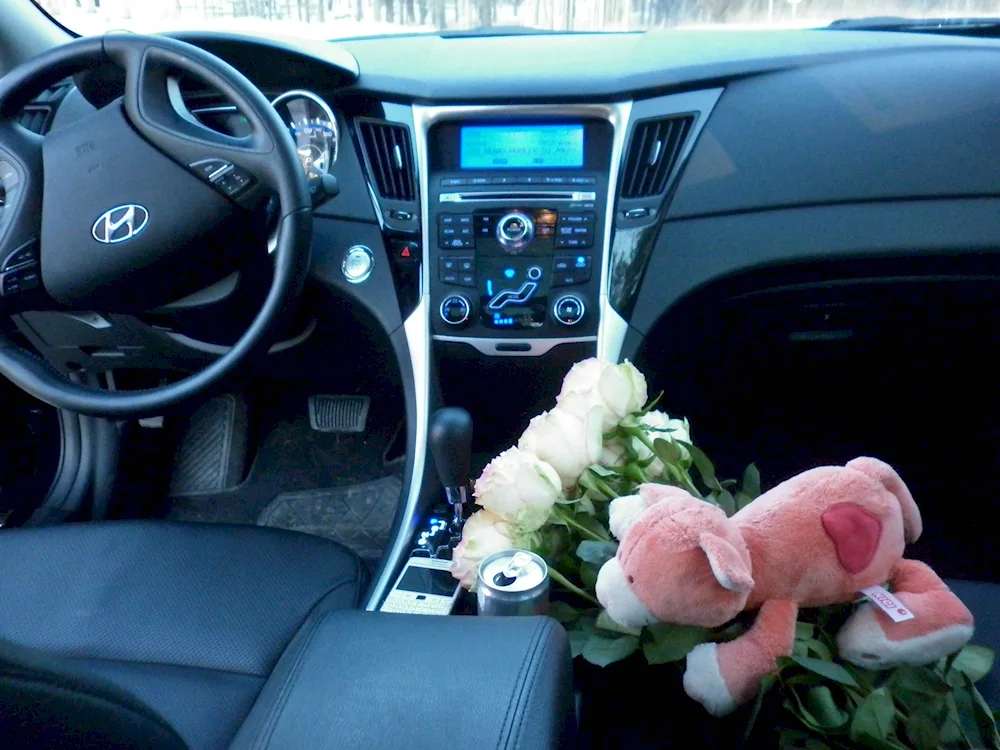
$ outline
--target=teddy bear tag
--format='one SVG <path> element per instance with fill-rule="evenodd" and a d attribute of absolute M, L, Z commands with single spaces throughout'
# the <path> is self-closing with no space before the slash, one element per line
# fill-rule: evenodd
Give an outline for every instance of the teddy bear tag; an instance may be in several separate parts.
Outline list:
<path fill-rule="evenodd" d="M 861 589 L 861 593 L 870 600 L 873 604 L 881 609 L 895 622 L 903 622 L 914 618 L 915 616 L 909 608 L 905 606 L 888 591 L 881 586 L 875 585 Z"/>

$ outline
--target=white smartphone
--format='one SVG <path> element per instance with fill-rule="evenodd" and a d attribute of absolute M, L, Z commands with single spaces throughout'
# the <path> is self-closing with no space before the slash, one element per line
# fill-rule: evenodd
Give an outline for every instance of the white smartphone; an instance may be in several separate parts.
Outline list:
<path fill-rule="evenodd" d="M 384 601 L 380 609 L 384 612 L 436 615 L 450 615 L 460 590 L 458 582 L 449 571 L 451 561 L 419 557 L 410 557 L 389 594 Z"/>

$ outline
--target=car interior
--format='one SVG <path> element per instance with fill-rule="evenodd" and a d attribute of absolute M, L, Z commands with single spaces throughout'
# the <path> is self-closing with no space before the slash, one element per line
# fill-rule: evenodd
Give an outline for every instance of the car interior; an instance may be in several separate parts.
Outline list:
<path fill-rule="evenodd" d="M 741 746 L 741 720 L 714 721 L 670 685 L 656 690 L 631 670 L 573 666 L 565 630 L 550 617 L 476 617 L 475 602 L 448 575 L 450 519 L 471 512 L 470 482 L 555 396 L 570 365 L 588 357 L 635 362 L 670 413 L 690 417 L 699 442 L 728 476 L 755 461 L 766 488 L 808 468 L 871 454 L 895 465 L 922 507 L 925 532 L 911 553 L 934 567 L 977 616 L 976 643 L 1000 647 L 1000 562 L 992 529 L 1000 418 L 995 361 L 1000 331 L 1000 48 L 988 28 L 846 23 L 825 28 L 548 33 L 505 27 L 318 40 L 219 29 L 77 35 L 30 0 L 4 0 L 0 5 L 0 360 L 4 413 L 0 450 L 0 730 L 3 747 L 118 748 L 587 748 Z M 443 610 L 392 598 L 412 557 L 451 599 Z M 1000 702 L 995 673 L 979 687 L 992 706 Z"/>

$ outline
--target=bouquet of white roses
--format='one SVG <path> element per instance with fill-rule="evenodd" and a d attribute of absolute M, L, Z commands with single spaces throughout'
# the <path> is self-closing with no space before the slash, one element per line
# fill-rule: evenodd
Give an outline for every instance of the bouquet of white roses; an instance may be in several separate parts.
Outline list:
<path fill-rule="evenodd" d="M 603 667 L 640 651 L 650 665 L 682 661 L 698 643 L 732 640 L 746 629 L 739 619 L 716 629 L 662 623 L 638 628 L 623 627 L 609 618 L 594 595 L 600 567 L 617 553 L 617 545 L 610 533 L 610 500 L 635 494 L 638 485 L 651 482 L 677 486 L 732 515 L 760 495 L 760 475 L 752 463 L 738 480 L 717 478 L 712 462 L 692 443 L 690 423 L 654 409 L 660 397 L 648 403 L 646 378 L 629 362 L 618 365 L 591 359 L 576 364 L 567 375 L 554 408 L 532 419 L 516 445 L 492 459 L 475 483 L 474 497 L 481 508 L 468 518 L 450 568 L 466 589 L 475 589 L 479 563 L 491 553 L 512 548 L 530 549 L 545 558 L 555 587 L 549 614 L 562 622 L 569 634 L 573 656 Z M 854 606 L 849 604 L 801 611 L 792 656 L 779 659 L 777 673 L 764 678 L 747 732 L 749 737 L 756 715 L 767 702 L 795 720 L 774 727 L 785 743 L 804 739 L 811 748 L 868 746 L 885 747 L 1000 747 L 992 715 L 973 683 L 989 672 L 994 658 L 991 649 L 971 645 L 936 666 L 864 672 L 838 658 L 833 635 Z M 845 678 L 856 688 L 844 693 Z"/>

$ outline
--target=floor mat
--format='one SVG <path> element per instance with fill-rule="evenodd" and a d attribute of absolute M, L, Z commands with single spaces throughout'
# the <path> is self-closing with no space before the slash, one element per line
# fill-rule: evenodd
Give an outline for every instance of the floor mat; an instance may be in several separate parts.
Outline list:
<path fill-rule="evenodd" d="M 275 498 L 259 516 L 258 525 L 282 528 L 316 535 L 336 541 L 350 548 L 363 558 L 377 561 L 388 543 L 395 512 L 402 488 L 401 480 L 393 475 L 365 483 L 337 488 L 285 493 Z"/>
<path fill-rule="evenodd" d="M 173 498 L 168 518 L 187 521 L 254 524 L 268 504 L 282 493 L 355 486 L 401 472 L 402 466 L 386 466 L 382 457 L 397 425 L 398 411 L 374 407 L 368 417 L 367 432 L 363 434 L 347 434 L 320 432 L 311 429 L 305 396 L 264 416 L 264 423 L 252 467 L 246 480 L 236 488 L 213 493 Z"/>

